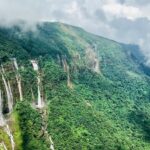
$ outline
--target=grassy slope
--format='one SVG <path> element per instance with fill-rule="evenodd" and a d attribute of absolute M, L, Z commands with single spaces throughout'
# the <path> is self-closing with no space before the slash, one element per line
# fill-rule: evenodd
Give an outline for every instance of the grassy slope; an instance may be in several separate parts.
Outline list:
<path fill-rule="evenodd" d="M 125 47 L 123 45 L 107 39 L 90 34 L 82 30 L 82 29 L 58 23 L 45 23 L 45 26 L 39 26 L 39 30 L 36 34 L 30 33 L 21 33 L 13 34 L 14 30 L 1 30 L 0 35 L 0 49 L 2 61 L 6 61 L 10 57 L 17 57 L 20 61 L 26 67 L 22 74 L 24 85 L 26 100 L 31 101 L 31 96 L 29 93 L 30 87 L 35 85 L 34 74 L 27 59 L 34 58 L 38 58 L 44 75 L 43 77 L 44 89 L 47 94 L 48 108 L 48 131 L 52 136 L 56 149 L 104 149 L 109 150 L 122 149 L 126 150 L 131 149 L 140 150 L 142 149 L 149 150 L 150 148 L 149 126 L 150 122 L 149 95 L 150 91 L 149 84 L 150 81 L 148 76 L 147 76 L 139 69 L 140 65 L 135 58 L 133 60 L 132 53 L 133 47 Z M 44 137 L 40 137 L 38 131 L 41 125 L 41 120 L 39 114 L 24 102 L 21 104 L 17 104 L 17 111 L 19 115 L 19 124 L 22 131 L 24 141 L 23 144 L 24 149 L 46 149 L 47 145 Z M 62 55 L 66 55 L 69 64 L 73 69 L 74 63 L 73 59 L 76 55 L 80 55 L 82 59 L 78 60 L 76 63 L 77 71 L 71 70 L 71 76 L 74 86 L 73 90 L 68 89 L 66 86 L 66 75 L 57 63 L 57 54 Z M 98 45 L 96 53 L 99 55 L 101 75 L 92 72 L 87 63 L 88 59 L 86 52 L 87 47 L 92 46 L 94 44 Z M 26 139 L 31 139 L 31 141 Z"/>

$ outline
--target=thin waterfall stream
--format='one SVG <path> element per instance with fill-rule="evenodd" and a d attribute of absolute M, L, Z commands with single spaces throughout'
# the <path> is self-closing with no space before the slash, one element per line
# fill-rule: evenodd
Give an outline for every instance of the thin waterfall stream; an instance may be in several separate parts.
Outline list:
<path fill-rule="evenodd" d="M 40 108 L 44 107 L 44 104 L 41 92 L 41 79 L 40 75 L 39 70 L 38 62 L 34 60 L 31 60 L 31 62 L 33 66 L 34 71 L 36 71 L 37 75 L 37 84 L 38 98 L 38 102 L 37 107 Z"/>
<path fill-rule="evenodd" d="M 23 99 L 22 89 L 21 80 L 21 76 L 19 72 L 19 69 L 16 58 L 11 59 L 13 60 L 13 63 L 16 70 L 16 78 L 19 92 L 20 100 L 21 102 Z"/>
<path fill-rule="evenodd" d="M 11 144 L 12 150 L 16 149 L 15 148 L 15 144 L 13 134 L 12 134 L 8 124 L 7 123 L 4 127 L 4 131 L 6 132 L 9 137 Z"/>
<path fill-rule="evenodd" d="M 5 76 L 5 71 L 2 65 L 2 71 L 1 72 L 2 78 L 6 92 L 7 99 L 8 105 L 8 109 L 10 114 L 11 113 L 13 109 L 13 99 L 11 87 L 9 81 L 8 82 Z"/>
<path fill-rule="evenodd" d="M 7 123 L 8 122 L 4 119 L 3 112 L 3 103 L 2 92 L 0 89 L 0 126 L 4 128 L 4 130 L 8 136 L 10 140 L 11 144 L 12 150 L 14 150 L 15 146 L 14 138 L 9 126 Z M 7 148 L 5 144 L 4 143 L 3 141 L 1 144 L 3 146 L 4 150 L 7 150 Z"/>
<path fill-rule="evenodd" d="M 5 124 L 5 122 L 3 114 L 3 104 L 2 91 L 0 89 L 0 126 L 4 126 Z"/>
<path fill-rule="evenodd" d="M 73 87 L 73 85 L 71 81 L 70 74 L 70 68 L 68 64 L 67 63 L 66 59 L 64 58 L 63 57 L 62 61 L 64 72 L 68 73 L 67 74 L 67 85 L 71 90 Z"/>

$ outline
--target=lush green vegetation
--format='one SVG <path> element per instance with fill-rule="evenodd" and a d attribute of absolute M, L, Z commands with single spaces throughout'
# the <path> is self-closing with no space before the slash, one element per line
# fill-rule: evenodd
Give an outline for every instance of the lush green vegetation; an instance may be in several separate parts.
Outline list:
<path fill-rule="evenodd" d="M 11 126 L 12 130 L 15 131 L 15 140 L 19 149 L 32 150 L 45 150 L 49 149 L 50 144 L 47 137 L 42 131 L 43 123 L 47 124 L 47 130 L 53 141 L 56 150 L 114 150 L 150 150 L 150 144 L 150 77 L 144 72 L 145 68 L 141 64 L 143 57 L 138 50 L 138 47 L 133 45 L 125 45 L 100 37 L 90 34 L 79 28 L 74 27 L 58 23 L 47 23 L 39 25 L 36 32 L 23 32 L 17 27 L 9 29 L 0 29 L 0 59 L 7 71 L 7 76 L 11 81 L 16 102 L 15 109 L 13 115 L 13 123 Z M 33 107 L 33 95 L 37 97 L 36 73 L 33 70 L 29 59 L 37 59 L 39 63 L 42 80 L 42 89 L 46 104 L 45 110 L 38 110 Z M 16 89 L 15 73 L 11 69 L 10 57 L 16 57 L 20 66 L 24 66 L 19 71 L 22 78 L 24 101 L 19 103 L 18 91 Z M 92 49 L 100 61 L 100 73 L 95 73 L 90 64 L 93 60 L 90 59 L 86 51 L 89 46 Z M 65 58 L 70 68 L 70 74 L 73 85 L 73 89 L 67 88 L 67 74 L 63 69 L 61 62 L 61 58 Z M 4 140 L 9 146 L 8 138 L 0 128 L 0 141 L 2 141 L 2 134 L 5 136 Z M 45 118 L 42 117 L 43 111 L 46 111 Z M 1 88 L 4 89 L 2 81 L 0 81 Z M 96 45 L 97 49 L 93 49 L 94 45 Z"/>

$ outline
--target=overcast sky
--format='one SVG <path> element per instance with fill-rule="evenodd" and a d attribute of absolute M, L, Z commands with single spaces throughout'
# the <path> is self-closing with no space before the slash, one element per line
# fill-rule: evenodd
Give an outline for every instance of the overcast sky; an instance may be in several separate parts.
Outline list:
<path fill-rule="evenodd" d="M 88 31 L 108 38 L 126 43 L 132 43 L 139 44 L 142 48 L 142 49 L 146 54 L 146 56 L 150 55 L 150 0 L 0 0 L 0 25 L 10 25 L 15 24 L 19 19 L 27 21 L 29 25 L 32 25 L 39 21 L 57 21 L 66 23 L 82 27 Z"/>

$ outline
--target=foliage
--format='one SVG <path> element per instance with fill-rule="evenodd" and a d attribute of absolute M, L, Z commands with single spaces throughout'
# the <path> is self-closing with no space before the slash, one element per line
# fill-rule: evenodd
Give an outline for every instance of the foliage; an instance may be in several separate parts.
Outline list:
<path fill-rule="evenodd" d="M 16 121 L 11 128 L 15 130 L 17 140 L 17 134 L 20 139 L 20 146 L 22 142 L 22 149 L 29 150 L 44 150 L 49 149 L 50 144 L 42 133 L 43 120 L 41 110 L 36 109 L 32 106 L 33 101 L 31 93 L 31 88 L 36 98 L 37 94 L 37 84 L 36 73 L 31 67 L 30 59 L 36 59 L 39 63 L 39 69 L 42 82 L 42 92 L 43 90 L 46 105 L 47 115 L 47 130 L 53 141 L 56 150 L 69 150 L 73 149 L 78 150 L 133 150 L 150 150 L 150 138 L 149 134 L 150 130 L 150 107 L 149 103 L 150 95 L 150 79 L 142 64 L 143 57 L 139 52 L 139 47 L 132 45 L 126 45 L 94 35 L 90 34 L 79 28 L 58 23 L 46 23 L 37 26 L 37 31 L 22 32 L 19 28 L 3 29 L 0 30 L 0 55 L 1 61 L 6 68 L 7 72 L 7 76 L 11 81 L 16 100 L 18 101 L 18 93 L 16 92 L 15 72 L 10 69 L 10 57 L 16 57 L 19 63 L 24 69 L 19 69 L 22 80 L 24 100 L 23 102 L 16 102 L 14 117 Z M 100 62 L 100 69 L 101 73 L 97 74 L 87 65 L 88 58 L 86 55 L 86 50 L 89 45 L 96 54 Z M 66 58 L 67 63 L 70 67 L 71 82 L 73 83 L 73 89 L 67 88 L 67 73 L 63 71 L 62 58 Z M 4 135 L 6 143 L 8 143 L 8 137 Z M 2 80 L 0 80 L 0 84 L 4 91 Z M 92 47 L 96 44 L 97 48 L 95 51 Z M 0 140 L 3 131 L 0 130 Z M 5 108 L 7 104 L 5 101 Z M 3 98 L 6 100 L 6 96 Z"/>

